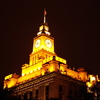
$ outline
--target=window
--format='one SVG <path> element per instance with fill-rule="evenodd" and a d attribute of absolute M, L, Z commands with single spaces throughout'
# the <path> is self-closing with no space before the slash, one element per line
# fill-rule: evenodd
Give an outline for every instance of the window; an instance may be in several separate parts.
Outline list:
<path fill-rule="evenodd" d="M 32 99 L 32 91 L 30 91 L 29 94 L 29 98 Z"/>
<path fill-rule="evenodd" d="M 72 89 L 69 89 L 69 92 L 67 97 L 69 100 L 73 99 L 73 93 Z"/>
<path fill-rule="evenodd" d="M 25 93 L 24 96 L 24 100 L 27 100 L 27 93 Z"/>
<path fill-rule="evenodd" d="M 62 100 L 62 86 L 60 84 L 59 89 L 59 100 Z"/>
<path fill-rule="evenodd" d="M 17 96 L 18 100 L 21 100 L 21 95 L 19 95 Z"/>
<path fill-rule="evenodd" d="M 38 98 L 38 89 L 36 90 L 35 99 L 37 100 Z"/>
<path fill-rule="evenodd" d="M 46 100 L 49 100 L 49 86 L 50 85 L 46 86 L 46 95 L 45 93 L 46 97 Z"/>
<path fill-rule="evenodd" d="M 75 99 L 77 100 L 77 91 L 76 90 L 74 91 Z"/>

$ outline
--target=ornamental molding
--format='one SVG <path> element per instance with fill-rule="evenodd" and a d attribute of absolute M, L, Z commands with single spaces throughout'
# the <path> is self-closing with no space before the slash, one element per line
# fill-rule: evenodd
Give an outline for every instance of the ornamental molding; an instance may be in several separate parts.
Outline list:
<path fill-rule="evenodd" d="M 34 79 L 27 81 L 26 82 L 15 86 L 9 89 L 14 89 L 14 93 L 17 93 L 29 90 L 33 88 L 38 87 L 42 85 L 44 85 L 48 83 L 48 84 L 52 82 L 59 81 L 57 82 L 62 82 L 67 84 L 68 82 L 75 83 L 79 85 L 81 85 L 85 86 L 85 82 L 83 82 L 79 80 L 73 78 L 67 75 L 64 75 L 59 72 L 51 72 L 53 73 L 48 73 L 42 76 L 38 77 L 35 79 Z"/>

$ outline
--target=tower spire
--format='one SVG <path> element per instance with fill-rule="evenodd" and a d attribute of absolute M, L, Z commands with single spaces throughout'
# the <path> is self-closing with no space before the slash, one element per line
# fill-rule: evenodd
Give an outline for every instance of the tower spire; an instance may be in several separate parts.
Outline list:
<path fill-rule="evenodd" d="M 43 33 L 49 35 L 50 35 L 49 28 L 46 22 L 46 15 L 47 13 L 45 7 L 44 10 L 44 22 L 39 28 L 39 32 L 36 34 L 39 35 Z"/>
<path fill-rule="evenodd" d="M 44 9 L 44 23 L 46 23 L 46 15 L 47 13 L 45 7 Z"/>

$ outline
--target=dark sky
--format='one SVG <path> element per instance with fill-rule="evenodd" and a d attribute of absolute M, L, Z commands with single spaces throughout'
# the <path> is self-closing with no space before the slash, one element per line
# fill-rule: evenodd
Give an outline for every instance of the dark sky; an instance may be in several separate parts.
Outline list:
<path fill-rule="evenodd" d="M 100 30 L 100 24 L 99 26 L 100 20 L 100 0 L 73 0 L 75 1 L 69 0 L 4 0 L 0 1 L 0 22 L 1 26 L 0 33 L 0 85 L 3 81 L 3 78 L 7 75 L 13 73 L 21 74 L 21 68 L 22 64 L 30 62 L 29 61 L 29 55 L 32 51 L 33 41 L 33 39 L 37 34 L 39 26 L 43 23 L 43 9 L 46 8 L 47 12 L 47 21 L 50 28 L 51 36 L 55 38 L 55 51 L 57 55 L 61 57 L 66 59 L 71 67 L 83 67 L 87 68 L 91 70 L 96 74 L 100 74 L 100 36 L 99 38 Z"/>

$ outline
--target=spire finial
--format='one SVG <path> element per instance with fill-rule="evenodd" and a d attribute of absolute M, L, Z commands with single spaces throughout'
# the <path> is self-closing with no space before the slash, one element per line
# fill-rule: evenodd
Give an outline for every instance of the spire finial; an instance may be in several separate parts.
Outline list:
<path fill-rule="evenodd" d="M 47 13 L 45 7 L 44 9 L 44 23 L 46 23 L 46 15 Z"/>

